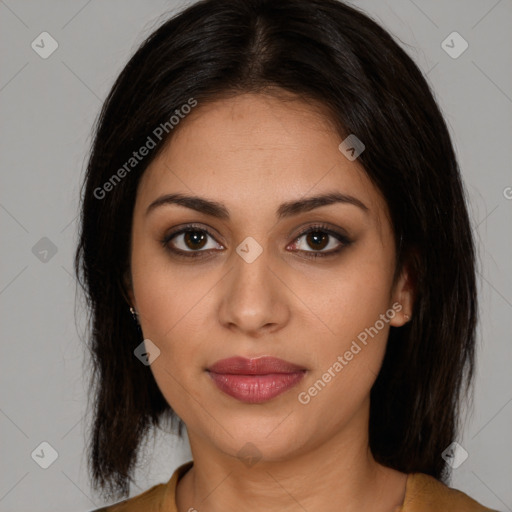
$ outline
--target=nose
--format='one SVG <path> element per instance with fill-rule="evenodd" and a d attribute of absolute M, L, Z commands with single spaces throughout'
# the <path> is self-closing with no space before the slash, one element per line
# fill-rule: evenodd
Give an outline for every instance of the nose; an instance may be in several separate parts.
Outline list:
<path fill-rule="evenodd" d="M 223 326 L 233 331 L 237 330 L 242 333 L 255 338 L 261 337 L 266 333 L 273 333 L 285 327 L 290 318 L 290 306 L 289 301 L 292 294 L 290 289 L 286 287 L 279 275 L 278 263 L 270 257 L 269 251 L 264 250 L 254 259 L 245 257 L 245 255 L 233 254 L 233 266 L 219 290 L 220 294 L 219 319 Z"/>

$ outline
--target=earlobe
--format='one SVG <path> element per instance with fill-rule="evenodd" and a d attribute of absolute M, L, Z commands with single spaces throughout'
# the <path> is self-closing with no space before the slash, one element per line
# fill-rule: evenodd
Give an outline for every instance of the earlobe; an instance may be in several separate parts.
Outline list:
<path fill-rule="evenodd" d="M 398 328 L 411 320 L 414 303 L 415 290 L 411 272 L 408 266 L 404 265 L 402 272 L 396 284 L 392 299 L 393 304 L 397 303 L 400 304 L 401 308 L 397 308 L 394 318 L 390 321 L 390 325 Z"/>

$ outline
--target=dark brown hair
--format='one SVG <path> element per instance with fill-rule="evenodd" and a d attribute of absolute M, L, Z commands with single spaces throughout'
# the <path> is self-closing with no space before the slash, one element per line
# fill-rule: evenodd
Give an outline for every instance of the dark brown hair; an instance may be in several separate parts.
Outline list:
<path fill-rule="evenodd" d="M 120 74 L 105 101 L 99 117 L 82 192 L 80 237 L 75 257 L 75 270 L 85 293 L 92 321 L 88 339 L 92 365 L 91 387 L 94 415 L 89 447 L 89 465 L 95 487 L 126 496 L 142 440 L 152 427 L 162 427 L 166 419 L 181 434 L 181 423 L 161 393 L 148 366 L 142 365 L 132 352 L 143 340 L 130 314 L 124 287 L 129 264 L 131 223 L 138 183 L 144 171 L 172 135 L 172 129 L 133 170 L 104 194 L 97 193 L 161 124 L 168 122 L 173 113 L 193 97 L 200 105 L 223 96 L 246 92 L 269 93 L 283 91 L 324 107 L 339 130 L 340 141 L 353 132 L 367 146 L 359 159 L 370 179 L 385 197 L 390 211 L 397 249 L 396 274 L 407 260 L 413 270 L 417 292 L 411 322 L 400 328 L 391 327 L 384 363 L 371 392 L 370 447 L 377 462 L 404 472 L 422 472 L 444 480 L 449 475 L 441 453 L 457 437 L 459 405 L 472 380 L 477 309 L 474 246 L 463 186 L 449 132 L 426 80 L 414 62 L 383 28 L 355 8 L 334 0 L 201 0 L 165 22 L 145 40 Z"/>

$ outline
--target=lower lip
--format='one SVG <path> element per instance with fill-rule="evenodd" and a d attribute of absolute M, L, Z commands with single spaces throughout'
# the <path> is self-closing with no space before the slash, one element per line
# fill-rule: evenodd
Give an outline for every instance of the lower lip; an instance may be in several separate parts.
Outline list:
<path fill-rule="evenodd" d="M 219 373 L 208 372 L 213 381 L 219 389 L 228 395 L 243 402 L 250 403 L 260 403 L 268 401 L 292 388 L 300 382 L 304 376 L 305 372 L 301 371 L 293 373 L 280 373 L 261 375 L 217 374 Z"/>

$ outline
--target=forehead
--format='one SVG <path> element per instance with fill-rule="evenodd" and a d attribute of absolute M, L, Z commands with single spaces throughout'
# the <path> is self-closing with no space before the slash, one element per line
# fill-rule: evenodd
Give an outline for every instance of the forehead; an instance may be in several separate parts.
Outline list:
<path fill-rule="evenodd" d="M 275 211 L 277 204 L 306 196 L 334 190 L 355 196 L 368 206 L 377 221 L 388 214 L 385 201 L 357 160 L 351 162 L 337 149 L 342 139 L 333 125 L 317 105 L 295 99 L 285 100 L 259 94 L 246 94 L 198 106 L 181 122 L 166 147 L 147 169 L 139 185 L 139 203 L 146 206 L 160 194 L 178 192 L 214 198 L 236 211 L 247 214 L 244 210 L 256 208 L 260 211 Z"/>

